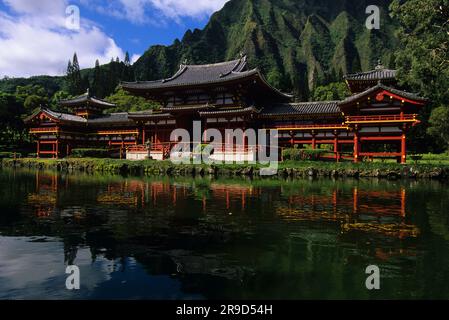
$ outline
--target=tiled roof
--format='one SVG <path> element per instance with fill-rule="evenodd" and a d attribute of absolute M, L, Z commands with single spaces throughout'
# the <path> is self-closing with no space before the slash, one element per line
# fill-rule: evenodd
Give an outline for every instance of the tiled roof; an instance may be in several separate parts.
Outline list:
<path fill-rule="evenodd" d="M 111 124 L 132 124 L 132 122 L 129 118 L 127 113 L 114 113 L 90 119 L 86 119 L 83 117 L 71 114 L 63 113 L 54 111 L 47 109 L 39 109 L 34 113 L 30 116 L 25 119 L 25 123 L 29 122 L 33 118 L 41 112 L 54 119 L 60 121 L 67 123 L 76 124 L 92 125 Z"/>
<path fill-rule="evenodd" d="M 227 115 L 225 116 L 232 115 L 236 115 L 252 113 L 259 113 L 262 111 L 253 106 L 250 107 L 235 109 L 223 109 L 219 110 L 209 111 L 200 112 L 200 116 L 212 116 Z"/>
<path fill-rule="evenodd" d="M 206 110 L 215 108 L 215 106 L 213 105 L 206 104 L 203 104 L 199 105 L 184 105 L 180 106 L 162 107 L 161 110 L 163 112 L 172 112 L 185 111 L 194 110 L 192 111 L 198 110 L 198 111 L 202 110 Z"/>
<path fill-rule="evenodd" d="M 156 112 L 149 110 L 151 111 L 146 111 L 129 113 L 128 117 L 133 120 L 137 120 L 154 119 L 163 119 L 172 118 L 172 116 L 170 113 L 166 113 Z"/>
<path fill-rule="evenodd" d="M 88 124 L 94 124 L 92 125 L 99 124 L 125 124 L 129 123 L 131 124 L 133 123 L 131 119 L 129 119 L 128 113 L 114 113 L 106 115 L 89 119 L 87 121 Z"/>
<path fill-rule="evenodd" d="M 328 101 L 326 102 L 310 102 L 292 103 L 274 104 L 267 107 L 262 111 L 262 116 L 269 116 L 300 115 L 313 115 L 320 114 L 327 115 L 331 114 L 340 115 L 341 111 L 338 106 L 338 101 Z"/>
<path fill-rule="evenodd" d="M 63 100 L 60 101 L 60 105 L 63 106 L 69 107 L 73 106 L 77 107 L 88 104 L 108 108 L 115 107 L 116 105 L 97 98 L 90 95 L 89 91 L 84 94 L 75 98 L 71 99 Z"/>
<path fill-rule="evenodd" d="M 256 73 L 256 70 L 244 71 L 247 64 L 246 55 L 240 59 L 221 63 L 202 65 L 188 65 L 182 64 L 177 73 L 170 78 L 154 81 L 132 82 L 124 82 L 121 84 L 124 89 L 145 89 L 164 88 L 197 84 L 203 84 L 226 81 L 245 77 Z"/>
<path fill-rule="evenodd" d="M 340 105 L 344 105 L 355 102 L 356 101 L 365 96 L 372 94 L 377 91 L 380 90 L 384 90 L 392 93 L 393 94 L 397 95 L 406 99 L 414 100 L 420 102 L 424 102 L 428 101 L 427 99 L 419 96 L 417 94 L 411 93 L 393 88 L 385 85 L 381 83 L 379 83 L 375 86 L 370 88 L 363 92 L 353 95 L 338 103 Z"/>
<path fill-rule="evenodd" d="M 84 118 L 76 115 L 64 113 L 57 112 L 47 109 L 42 109 L 42 113 L 43 112 L 52 118 L 67 122 L 82 123 L 87 123 L 87 120 Z"/>
<path fill-rule="evenodd" d="M 381 66 L 377 66 L 375 70 L 372 70 L 367 72 L 363 72 L 352 74 L 351 74 L 344 76 L 344 79 L 350 81 L 369 81 L 394 80 L 396 79 L 397 71 L 395 70 L 387 69 Z"/>

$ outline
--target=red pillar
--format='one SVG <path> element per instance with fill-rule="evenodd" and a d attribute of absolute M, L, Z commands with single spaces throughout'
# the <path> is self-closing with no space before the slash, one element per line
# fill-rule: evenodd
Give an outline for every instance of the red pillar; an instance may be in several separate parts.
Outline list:
<path fill-rule="evenodd" d="M 406 162 L 406 134 L 404 130 L 401 139 L 401 164 L 405 164 Z"/>
<path fill-rule="evenodd" d="M 338 133 L 336 132 L 334 132 L 334 153 L 336 160 L 336 162 L 339 162 L 338 144 Z"/>
<path fill-rule="evenodd" d="M 354 131 L 354 150 L 353 154 L 354 158 L 354 162 L 357 163 L 360 161 L 359 156 L 360 151 L 360 147 L 359 136 L 357 131 Z"/>
<path fill-rule="evenodd" d="M 59 140 L 56 140 L 55 147 L 55 156 L 57 160 L 59 157 Z"/>
<path fill-rule="evenodd" d="M 145 145 L 146 139 L 145 126 L 142 126 L 142 145 Z"/>
<path fill-rule="evenodd" d="M 312 133 L 312 149 L 315 150 L 316 148 L 316 137 L 315 133 Z"/>
<path fill-rule="evenodd" d="M 40 156 L 40 140 L 37 140 L 37 157 L 39 160 Z"/>

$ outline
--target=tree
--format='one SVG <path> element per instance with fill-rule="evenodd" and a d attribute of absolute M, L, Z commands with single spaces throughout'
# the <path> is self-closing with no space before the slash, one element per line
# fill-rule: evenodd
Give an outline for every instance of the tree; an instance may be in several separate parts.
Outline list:
<path fill-rule="evenodd" d="M 116 104 L 116 108 L 106 110 L 106 112 L 134 112 L 139 111 L 154 110 L 160 108 L 160 106 L 157 102 L 149 101 L 141 97 L 131 95 L 121 88 L 113 94 L 106 98 L 107 101 Z"/>
<path fill-rule="evenodd" d="M 440 135 L 444 132 L 436 133 L 443 128 L 439 118 L 448 114 L 439 108 L 448 108 L 447 103 L 449 97 L 449 0 L 412 0 L 406 1 L 394 0 L 390 7 L 392 17 L 398 20 L 400 24 L 399 34 L 400 46 L 395 55 L 395 60 L 398 71 L 398 77 L 402 85 L 408 87 L 413 91 L 421 94 L 430 99 L 430 104 L 422 111 L 423 125 L 411 131 L 414 136 L 411 140 L 417 149 L 423 146 L 429 149 L 434 147 L 434 140 L 426 134 Z M 428 129 L 429 124 L 437 127 Z M 444 140 L 441 136 L 440 142 Z"/>
<path fill-rule="evenodd" d="M 69 93 L 65 91 L 62 90 L 55 93 L 50 100 L 50 106 L 52 110 L 61 111 L 65 111 L 63 112 L 69 111 L 60 107 L 60 101 L 63 100 L 70 99 L 71 97 Z"/>
<path fill-rule="evenodd" d="M 124 62 L 126 67 L 129 67 L 131 64 L 128 50 L 125 55 L 125 59 Z"/>
<path fill-rule="evenodd" d="M 338 100 L 342 100 L 349 96 L 350 96 L 350 92 L 346 84 L 339 82 L 331 83 L 325 86 L 320 86 L 316 88 L 313 92 L 312 97 L 313 101 L 325 101 Z"/>
<path fill-rule="evenodd" d="M 449 151 L 449 108 L 445 106 L 441 106 L 433 110 L 429 120 L 430 127 L 428 128 L 427 132 L 434 137 L 440 141 L 445 145 Z"/>
<path fill-rule="evenodd" d="M 97 59 L 95 63 L 94 74 L 92 86 L 91 90 L 92 88 L 93 93 L 96 97 L 103 98 L 105 94 L 103 93 L 105 92 L 104 87 L 105 83 L 104 82 L 102 69 L 101 68 L 98 59 Z"/>
<path fill-rule="evenodd" d="M 73 95 L 78 95 L 82 94 L 85 90 L 85 85 L 81 76 L 81 72 L 76 52 L 75 54 L 74 52 L 73 61 L 69 61 L 67 69 L 67 74 L 66 76 L 68 88 L 69 93 Z"/>
<path fill-rule="evenodd" d="M 25 86 L 17 86 L 15 94 L 16 100 L 23 105 L 26 113 L 31 113 L 35 108 L 40 107 L 48 107 L 48 96 L 46 90 L 42 86 L 36 85 L 27 85 Z"/>
<path fill-rule="evenodd" d="M 3 124 L 0 128 L 0 148 L 3 150 L 12 150 L 16 149 L 18 145 L 22 146 L 26 143 L 30 141 L 30 138 L 22 120 L 21 117 L 25 112 L 23 105 L 22 98 L 18 98 L 15 94 L 0 93 L 0 122 Z"/>
<path fill-rule="evenodd" d="M 393 17 L 399 20 L 401 27 L 399 30 L 399 38 L 401 42 L 400 48 L 396 54 L 396 64 L 401 82 L 409 86 L 417 92 L 419 92 L 438 104 L 449 100 L 449 4 L 449 0 L 412 0 L 406 1 L 394 0 L 390 7 Z"/>
<path fill-rule="evenodd" d="M 41 107 L 47 107 L 48 103 L 48 98 L 36 95 L 29 95 L 25 100 L 23 105 L 27 113 L 31 113 L 34 109 Z"/>

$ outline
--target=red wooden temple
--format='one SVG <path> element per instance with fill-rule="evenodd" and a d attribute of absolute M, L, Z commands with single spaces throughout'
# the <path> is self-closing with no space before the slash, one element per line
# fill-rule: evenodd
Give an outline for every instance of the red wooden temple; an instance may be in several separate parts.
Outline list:
<path fill-rule="evenodd" d="M 218 129 L 225 138 L 222 153 L 230 152 L 225 146 L 234 142 L 233 137 L 225 134 L 225 129 L 254 129 L 277 130 L 280 147 L 309 146 L 314 149 L 322 145 L 330 145 L 329 156 L 337 160 L 348 158 L 356 162 L 366 158 L 383 157 L 397 158 L 398 162 L 405 163 L 407 158 L 406 136 L 410 127 L 419 123 L 418 113 L 428 100 L 398 88 L 395 70 L 390 70 L 379 64 L 375 70 L 344 76 L 352 95 L 343 101 L 307 102 L 292 103 L 293 97 L 281 92 L 269 84 L 258 69 L 248 69 L 246 56 L 237 60 L 209 65 L 191 65 L 183 64 L 171 78 L 153 81 L 125 83 L 120 84 L 128 92 L 160 103 L 161 109 L 142 112 L 103 114 L 103 110 L 115 106 L 87 94 L 72 100 L 62 101 L 60 105 L 73 109 L 71 114 L 42 109 L 25 119 L 31 133 L 36 136 L 38 156 L 49 155 L 55 157 L 69 155 L 72 148 L 105 146 L 127 149 L 129 154 L 148 156 L 159 160 L 167 158 L 174 143 L 169 136 L 174 129 L 183 128 L 192 134 L 194 121 L 200 121 L 203 133 L 210 129 Z M 248 153 L 251 149 L 247 139 L 238 142 L 232 152 Z"/>

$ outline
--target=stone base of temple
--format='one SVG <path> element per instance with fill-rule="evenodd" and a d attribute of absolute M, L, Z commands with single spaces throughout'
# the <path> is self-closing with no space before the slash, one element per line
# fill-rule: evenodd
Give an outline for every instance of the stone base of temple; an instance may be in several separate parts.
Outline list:
<path fill-rule="evenodd" d="M 126 154 L 126 160 L 137 161 L 141 160 L 145 160 L 150 159 L 150 152 L 148 151 L 127 151 Z"/>
<path fill-rule="evenodd" d="M 245 152 L 241 151 L 243 152 L 217 152 L 210 156 L 210 159 L 214 161 L 221 162 L 253 162 L 257 161 L 257 153 L 255 152 Z"/>
<path fill-rule="evenodd" d="M 127 151 L 126 156 L 126 160 L 137 161 L 146 160 L 150 159 L 159 161 L 163 161 L 164 157 L 163 152 L 159 152 L 141 151 Z"/>

